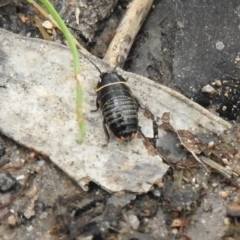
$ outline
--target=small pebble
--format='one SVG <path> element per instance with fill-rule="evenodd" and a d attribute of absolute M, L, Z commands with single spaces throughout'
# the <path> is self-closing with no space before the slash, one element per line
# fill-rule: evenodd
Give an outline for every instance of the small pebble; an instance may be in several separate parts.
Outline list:
<path fill-rule="evenodd" d="M 228 193 L 226 191 L 222 191 L 218 194 L 223 198 L 226 199 L 228 197 Z"/>
<path fill-rule="evenodd" d="M 181 227 L 182 223 L 182 220 L 179 218 L 177 218 L 173 220 L 171 226 L 172 228 Z"/>
<path fill-rule="evenodd" d="M 182 207 L 179 206 L 175 209 L 179 212 L 181 212 L 183 210 Z"/>
<path fill-rule="evenodd" d="M 20 181 L 18 180 L 22 180 L 26 177 L 23 175 L 19 175 L 21 176 L 16 177 L 16 180 Z"/>
<path fill-rule="evenodd" d="M 42 167 L 45 163 L 45 161 L 43 160 L 41 160 L 37 162 L 38 166 Z"/>
<path fill-rule="evenodd" d="M 212 94 L 216 93 L 216 91 L 212 86 L 208 84 L 209 85 L 207 85 L 202 88 L 202 92 L 203 92 L 207 93 Z"/>
<path fill-rule="evenodd" d="M 128 216 L 129 222 L 131 226 L 134 230 L 137 230 L 140 224 L 139 220 L 136 215 L 132 214 L 131 214 Z"/>
<path fill-rule="evenodd" d="M 226 111 L 227 109 L 226 105 L 225 107 L 224 105 L 222 108 L 222 111 Z"/>
<path fill-rule="evenodd" d="M 22 22 L 22 23 L 26 23 L 28 20 L 28 18 L 24 15 L 20 15 L 19 17 Z"/>
<path fill-rule="evenodd" d="M 28 208 L 26 208 L 23 214 L 27 219 L 29 219 L 34 216 L 35 216 L 35 212 L 34 209 Z"/>
<path fill-rule="evenodd" d="M 219 41 L 216 43 L 216 48 L 217 50 L 221 50 L 226 46 L 224 46 L 223 42 Z"/>
<path fill-rule="evenodd" d="M 156 197 L 160 197 L 161 195 L 161 191 L 159 189 L 155 189 L 154 188 L 153 193 Z"/>
<path fill-rule="evenodd" d="M 24 164 L 25 163 L 25 159 L 20 159 L 21 163 Z"/>
<path fill-rule="evenodd" d="M 32 152 L 31 151 L 29 155 L 31 158 L 35 158 L 37 155 L 37 153 L 33 151 Z"/>
<path fill-rule="evenodd" d="M 34 171 L 38 173 L 40 173 L 42 171 L 42 167 L 38 166 L 34 168 Z"/>
<path fill-rule="evenodd" d="M 206 220 L 205 219 L 201 219 L 201 223 L 204 224 L 206 223 Z"/>
<path fill-rule="evenodd" d="M 213 188 L 217 187 L 218 184 L 216 183 L 212 183 L 212 187 L 215 187 Z"/>
<path fill-rule="evenodd" d="M 41 219 L 46 219 L 48 215 L 48 213 L 46 212 L 42 212 L 39 217 Z"/>
<path fill-rule="evenodd" d="M 208 144 L 208 148 L 210 149 L 213 148 L 214 144 L 214 141 L 210 141 Z"/>
<path fill-rule="evenodd" d="M 222 84 L 221 80 L 214 80 L 216 81 L 211 84 L 218 86 L 221 86 Z"/>
<path fill-rule="evenodd" d="M 8 218 L 8 224 L 13 227 L 14 226 L 16 225 L 16 219 L 14 215 L 10 215 Z"/>
<path fill-rule="evenodd" d="M 35 186 L 31 187 L 25 194 L 27 196 L 31 198 L 36 197 L 38 192 L 39 192 L 39 189 Z"/>
<path fill-rule="evenodd" d="M 226 217 L 227 218 L 223 218 L 225 219 L 223 220 L 225 225 L 228 226 L 230 225 L 230 219 Z"/>
<path fill-rule="evenodd" d="M 31 225 L 30 225 L 26 227 L 27 231 L 29 232 L 33 230 L 33 226 Z"/>
<path fill-rule="evenodd" d="M 177 235 L 179 231 L 178 230 L 177 228 L 173 228 L 172 231 L 173 234 L 176 235 Z"/>
<path fill-rule="evenodd" d="M 13 209 L 8 210 L 12 213 L 16 212 L 13 210 L 15 209 Z"/>
<path fill-rule="evenodd" d="M 48 20 L 47 20 L 43 22 L 42 25 L 45 29 L 51 30 L 53 28 L 53 24 Z"/>
<path fill-rule="evenodd" d="M 228 166 L 229 162 L 227 158 L 223 158 L 222 161 L 226 166 L 227 164 Z"/>
<path fill-rule="evenodd" d="M 163 188 L 164 185 L 163 180 L 162 178 L 158 178 L 155 182 L 155 183 L 159 188 Z"/>
<path fill-rule="evenodd" d="M 32 33 L 30 32 L 29 31 L 26 35 L 26 37 L 31 37 Z"/>

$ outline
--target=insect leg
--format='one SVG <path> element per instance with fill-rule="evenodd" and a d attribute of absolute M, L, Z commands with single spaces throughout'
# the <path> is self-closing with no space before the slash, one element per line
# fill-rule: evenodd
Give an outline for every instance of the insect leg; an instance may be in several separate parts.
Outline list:
<path fill-rule="evenodd" d="M 137 105 L 137 110 L 138 112 L 139 108 L 143 110 L 145 110 L 145 108 L 141 106 L 140 102 L 137 97 L 133 96 Z"/>
<path fill-rule="evenodd" d="M 106 122 L 104 119 L 103 123 L 103 127 L 105 134 L 107 137 L 107 142 L 106 146 L 107 146 L 110 140 L 110 137 L 106 126 Z"/>
<path fill-rule="evenodd" d="M 98 111 L 98 110 L 100 106 L 98 102 L 99 101 L 96 101 L 96 105 L 97 109 L 93 110 L 91 110 L 91 112 L 95 112 Z"/>

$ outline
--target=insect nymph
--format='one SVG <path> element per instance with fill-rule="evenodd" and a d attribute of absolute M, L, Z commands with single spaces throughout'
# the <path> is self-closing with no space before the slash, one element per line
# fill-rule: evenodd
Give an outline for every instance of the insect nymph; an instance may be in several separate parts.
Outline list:
<path fill-rule="evenodd" d="M 138 114 L 139 104 L 137 98 L 133 94 L 127 84 L 126 80 L 120 75 L 114 71 L 113 72 L 101 73 L 100 80 L 97 85 L 96 91 L 97 95 L 96 105 L 97 107 L 96 112 L 99 108 L 102 110 L 103 118 L 103 127 L 106 134 L 109 142 L 110 137 L 106 125 L 107 125 L 114 135 L 121 140 L 126 142 L 130 141 L 135 138 L 136 134 L 138 130 Z"/>

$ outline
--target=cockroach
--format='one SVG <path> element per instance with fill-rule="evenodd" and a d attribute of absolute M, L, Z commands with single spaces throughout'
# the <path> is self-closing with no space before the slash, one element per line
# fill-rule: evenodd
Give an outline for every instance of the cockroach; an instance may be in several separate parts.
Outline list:
<path fill-rule="evenodd" d="M 132 92 L 127 84 L 127 82 L 121 75 L 116 72 L 115 67 L 113 71 L 109 72 L 102 73 L 98 67 L 92 62 L 96 68 L 100 73 L 100 78 L 96 88 L 97 97 L 96 101 L 96 105 L 97 109 L 91 111 L 94 112 L 100 108 L 102 110 L 103 118 L 103 125 L 104 131 L 107 137 L 107 143 L 109 143 L 110 137 L 107 128 L 108 127 L 116 137 L 120 139 L 121 141 L 128 142 L 135 138 L 138 130 L 138 111 L 140 106 L 139 102 Z"/>

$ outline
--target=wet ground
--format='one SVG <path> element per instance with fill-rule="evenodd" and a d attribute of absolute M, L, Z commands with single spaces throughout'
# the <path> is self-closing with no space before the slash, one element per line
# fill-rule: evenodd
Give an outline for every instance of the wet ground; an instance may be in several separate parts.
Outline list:
<path fill-rule="evenodd" d="M 215 172 L 207 173 L 203 167 L 190 158 L 184 162 L 174 165 L 174 170 L 171 168 L 163 180 L 157 184 L 149 193 L 138 196 L 130 193 L 121 195 L 112 195 L 91 183 L 89 192 L 84 192 L 72 181 L 51 163 L 47 158 L 0 135 L 0 239 L 140 239 L 210 239 L 240 239 L 239 226 L 240 183 L 239 178 L 235 177 L 228 179 Z M 150 14 L 137 38 L 130 54 L 131 59 L 126 62 L 125 69 L 147 77 L 161 84 L 169 85 L 173 78 L 173 68 L 174 46 L 177 30 L 181 27 L 175 19 L 175 4 L 171 1 L 157 0 L 154 4 Z M 79 42 L 93 54 L 99 57 L 103 57 L 119 20 L 126 10 L 128 1 L 91 1 L 71 2 L 75 8 L 67 1 L 56 1 L 55 5 Z M 31 7 L 21 1 L 0 1 L 0 27 L 24 36 L 42 38 L 41 27 L 38 23 L 44 21 L 40 15 Z M 240 159 L 240 139 L 238 125 L 232 131 L 225 134 L 222 143 L 215 147 L 216 154 L 221 156 L 221 164 L 235 170 L 236 173 L 240 173 L 238 163 Z M 55 41 L 64 43 L 63 35 L 59 32 L 51 29 L 45 32 Z M 76 6 L 80 11 L 79 24 L 76 23 Z M 216 85 L 217 90 L 222 87 L 224 96 L 228 88 Z M 207 105 L 214 109 L 219 108 L 208 104 L 212 102 L 212 96 Z M 154 39 L 149 47 L 148 40 Z M 223 108 L 219 99 L 216 103 Z M 234 94 L 238 96 L 237 89 Z"/>

